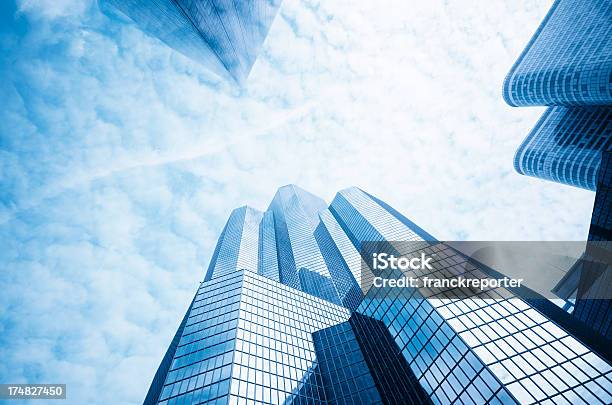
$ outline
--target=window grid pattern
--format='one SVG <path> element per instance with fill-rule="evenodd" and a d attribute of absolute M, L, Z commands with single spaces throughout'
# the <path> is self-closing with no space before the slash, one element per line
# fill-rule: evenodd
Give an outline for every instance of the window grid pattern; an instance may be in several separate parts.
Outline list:
<path fill-rule="evenodd" d="M 158 401 L 159 404 L 170 405 L 182 403 L 197 404 L 257 403 L 280 404 L 289 401 L 296 403 L 325 403 L 325 394 L 317 364 L 312 337 L 313 332 L 346 321 L 350 315 L 347 309 L 247 271 L 238 271 L 203 283 L 197 292 Z"/>
<path fill-rule="evenodd" d="M 206 279 L 216 278 L 242 269 L 257 272 L 258 254 L 259 224 L 262 217 L 262 213 L 250 207 L 245 206 L 233 210 L 226 224 L 223 232 L 217 244 Z"/>
<path fill-rule="evenodd" d="M 301 285 L 298 271 L 303 268 L 311 272 L 317 273 L 331 281 L 331 276 L 313 233 L 318 223 L 318 214 L 326 209 L 326 205 L 323 200 L 293 185 L 289 185 L 279 188 L 270 205 L 269 210 L 273 211 L 276 223 L 276 231 L 281 270 L 281 282 L 304 291 L 313 285 Z M 321 298 L 328 299 L 328 294 L 321 294 Z M 317 290 L 310 289 L 310 293 L 317 294 Z M 285 283 L 285 278 L 289 279 L 289 283 Z"/>
<path fill-rule="evenodd" d="M 335 304 L 341 305 L 342 304 L 340 300 L 334 283 L 330 277 L 323 276 L 316 272 L 311 271 L 306 268 L 301 268 L 298 272 L 301 286 L 301 290 L 307 293 L 326 300 Z"/>
<path fill-rule="evenodd" d="M 201 403 L 227 403 L 238 319 L 242 286 L 242 272 L 236 272 L 201 284 L 192 305 L 182 334 L 158 401 L 162 405 L 170 405 L 182 403 L 196 404 Z"/>
<path fill-rule="evenodd" d="M 340 191 L 337 197 L 343 197 L 353 210 L 358 212 L 365 220 L 377 232 L 371 232 L 371 236 L 379 236 L 376 239 L 362 238 L 369 235 L 360 235 L 360 242 L 381 240 L 394 241 L 412 241 L 423 240 L 420 236 L 405 225 L 397 218 L 379 205 L 371 198 L 360 189 L 354 187 Z M 355 219 L 359 219 L 359 215 L 355 215 Z"/>
<path fill-rule="evenodd" d="M 358 251 L 333 215 L 330 210 L 327 210 L 320 215 L 321 221 L 320 227 L 325 228 L 330 237 L 337 248 L 338 252 L 355 280 L 360 285 L 369 285 L 374 274 L 370 272 L 365 273 L 364 271 L 367 267 Z"/>
<path fill-rule="evenodd" d="M 597 188 L 589 232 L 589 241 L 608 241 L 612 240 L 612 206 L 612 151 L 602 152 L 602 161 L 598 175 L 598 181 Z"/>
<path fill-rule="evenodd" d="M 314 344 L 323 380 L 328 403 L 332 405 L 339 404 L 356 404 L 360 403 L 373 404 L 383 404 L 377 388 L 352 328 L 348 321 L 338 325 L 324 329 L 313 334 Z"/>
<path fill-rule="evenodd" d="M 325 394 L 317 364 L 312 337 L 312 332 L 346 321 L 350 315 L 347 309 L 259 276 L 245 273 L 245 281 L 240 306 L 240 319 L 238 325 L 236 345 L 235 366 L 232 373 L 231 394 L 230 403 L 268 403 L 277 404 L 286 402 L 315 404 L 325 402 Z"/>
<path fill-rule="evenodd" d="M 105 0 L 102 2 L 112 6 L 128 16 L 146 33 L 159 39 L 175 50 L 200 63 L 222 77 L 241 83 L 245 81 L 259 52 L 280 5 L 280 0 L 260 0 L 240 2 L 229 0 L 214 0 L 210 1 L 192 0 Z"/>
<path fill-rule="evenodd" d="M 258 266 L 258 274 L 276 281 L 280 282 L 280 275 L 278 265 L 278 258 L 276 244 L 276 239 L 274 227 L 274 216 L 272 211 L 265 211 L 260 224 L 259 233 L 259 243 Z"/>
<path fill-rule="evenodd" d="M 254 272 L 258 271 L 259 230 L 260 223 L 264 213 L 249 207 L 245 207 L 244 223 L 242 225 L 242 232 L 240 240 L 240 246 L 237 260 L 236 261 L 236 269 L 247 270 Z"/>
<path fill-rule="evenodd" d="M 544 400 L 596 403 L 608 403 L 612 399 L 609 392 L 612 386 L 608 364 L 524 302 L 503 289 L 497 289 L 481 296 L 469 291 L 428 291 L 427 300 L 414 288 L 408 296 L 405 289 L 372 288 L 357 311 L 385 322 L 422 385 L 436 403 L 479 403 L 486 401 L 507 403 L 517 400 L 524 404 Z M 342 204 L 337 204 L 336 211 L 341 222 L 355 235 L 368 237 L 374 233 L 366 218 L 384 218 L 381 207 L 373 202 L 369 204 L 364 202 L 368 197 L 358 189 L 339 193 L 351 199 L 352 210 Z M 435 257 L 432 278 L 443 278 L 469 273 L 471 277 L 484 277 L 485 273 L 465 261 L 464 257 L 445 245 L 430 245 L 428 255 Z M 535 357 L 534 353 L 544 352 L 539 345 L 560 355 L 547 356 L 547 369 L 535 369 L 532 373 L 521 376 L 506 372 L 506 365 L 528 362 Z M 396 237 L 407 235 L 407 241 L 414 241 L 420 238 L 408 229 L 402 231 L 394 220 L 385 224 L 379 224 L 376 229 L 382 238 L 391 241 L 402 241 Z M 583 375 L 592 375 L 588 380 L 570 380 L 567 385 L 559 385 L 553 376 L 574 365 L 583 371 Z M 532 385 L 546 381 L 548 392 L 532 389 Z M 401 246 L 415 247 L 415 244 L 393 244 L 403 255 L 411 252 L 401 251 Z M 544 327 L 554 331 L 555 335 L 545 332 Z M 331 205 L 341 200 L 337 198 Z"/>
<path fill-rule="evenodd" d="M 411 405 L 423 405 L 432 403 L 428 395 L 418 381 L 385 324 L 381 321 L 355 312 L 348 321 L 351 325 L 381 396 L 386 404 Z"/>
<path fill-rule="evenodd" d="M 409 296 L 394 289 L 386 290 L 372 288 L 357 312 L 382 320 L 387 326 L 419 382 L 434 403 L 444 404 L 455 403 L 474 404 L 487 402 L 508 404 L 516 402 L 493 374 L 473 352 L 429 302 L 415 291 L 413 296 Z"/>
<path fill-rule="evenodd" d="M 363 298 L 363 294 L 360 283 L 361 281 L 361 257 L 346 235 L 338 224 L 329 210 L 325 210 L 320 216 L 321 220 L 314 233 L 315 237 L 320 248 L 329 270 L 340 299 L 345 307 L 355 310 Z M 366 275 L 366 280 L 371 281 L 373 274 L 369 271 Z"/>
<path fill-rule="evenodd" d="M 609 391 L 612 385 L 609 365 L 531 307 L 505 290 L 498 288 L 465 298 L 467 291 L 446 290 L 430 290 L 425 301 L 416 289 L 409 296 L 395 289 L 380 289 L 372 294 L 372 302 L 358 310 L 386 322 L 393 334 L 397 332 L 396 339 L 417 375 L 426 389 L 430 389 L 436 399 L 441 403 L 453 402 L 452 393 L 465 396 L 475 403 L 491 400 L 483 394 L 491 395 L 491 388 L 499 387 L 492 375 L 496 377 L 520 403 L 532 403 L 550 399 L 556 403 L 608 403 L 612 398 Z M 435 256 L 434 273 L 413 275 L 441 278 L 460 274 L 467 278 L 485 276 L 478 268 L 466 262 L 450 248 L 440 245 L 432 247 L 426 254 Z M 460 386 L 473 377 L 467 372 L 482 370 L 474 360 L 474 353 L 487 368 L 476 382 L 479 389 L 465 387 L 462 395 Z M 452 378 L 453 359 L 460 360 L 461 356 L 465 357 L 455 370 Z M 567 378 L 568 372 L 578 378 Z"/>
<path fill-rule="evenodd" d="M 612 17 L 612 3 L 608 0 L 557 0 L 525 49 L 505 79 L 503 93 L 506 102 L 513 106 L 548 105 L 612 105 L 612 30 L 610 24 Z"/>
<path fill-rule="evenodd" d="M 354 278 L 347 264 L 349 251 L 352 262 L 362 264 L 362 243 L 390 241 L 391 251 L 403 255 L 418 255 L 424 250 L 433 260 L 433 270 L 411 272 L 413 276 L 483 278 L 486 274 L 478 265 L 444 244 L 433 241 L 429 235 L 380 201 L 356 188 L 344 190 L 337 194 L 328 210 L 320 211 L 319 201 L 303 195 L 301 190 L 289 185 L 288 194 L 274 202 L 266 215 L 245 206 L 233 211 L 219 239 L 210 267 L 164 360 L 163 373 L 152 392 L 161 404 L 236 403 L 326 403 L 331 388 L 326 385 L 322 366 L 318 365 L 312 333 L 346 321 L 350 314 L 348 309 L 334 304 L 334 297 L 326 294 L 342 289 L 347 278 Z M 612 403 L 612 371 L 607 363 L 529 305 L 506 290 L 498 288 L 480 292 L 458 289 L 372 288 L 355 311 L 384 323 L 415 379 L 434 403 L 604 403 Z M 290 229 L 300 219 L 299 233 L 309 233 L 332 276 L 334 281 L 307 267 L 296 272 Z M 258 274 L 262 266 L 263 236 L 267 232 L 269 246 L 274 235 L 282 283 Z M 283 249 L 288 252 L 299 289 L 291 288 L 283 277 Z M 332 396 L 345 401 L 349 392 L 340 387 Z M 302 213 L 293 217 L 285 215 L 292 209 Z M 285 242 L 278 225 L 285 223 Z M 372 376 L 372 365 L 361 349 Z M 343 381 L 354 381 L 355 374 Z M 353 359 L 348 364 L 354 365 L 359 362 Z"/>
<path fill-rule="evenodd" d="M 601 154 L 612 151 L 612 107 L 550 107 L 544 114 L 518 149 L 514 159 L 515 170 L 522 174 L 592 190 L 596 189 L 598 171 L 601 161 Z"/>
<path fill-rule="evenodd" d="M 277 243 L 277 250 L 280 282 L 293 288 L 300 289 L 300 281 L 298 276 L 292 249 L 290 249 L 291 243 L 289 239 L 288 226 L 283 216 L 278 214 L 274 214 L 275 235 Z M 270 208 L 269 211 L 274 212 Z"/>

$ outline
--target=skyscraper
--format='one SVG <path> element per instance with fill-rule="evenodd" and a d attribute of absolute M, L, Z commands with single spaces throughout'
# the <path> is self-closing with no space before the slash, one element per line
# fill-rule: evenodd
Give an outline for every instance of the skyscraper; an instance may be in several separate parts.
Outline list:
<path fill-rule="evenodd" d="M 256 273 L 258 269 L 258 256 L 259 228 L 262 217 L 262 213 L 248 206 L 244 206 L 233 210 L 222 232 L 215 250 L 204 281 L 233 272 L 238 268 L 248 270 Z"/>
<path fill-rule="evenodd" d="M 319 221 L 318 215 L 326 209 L 326 204 L 322 199 L 294 185 L 288 185 L 278 189 L 268 209 L 273 212 L 277 239 L 280 279 L 282 283 L 338 304 L 339 299 L 328 268 L 314 235 L 314 231 Z"/>
<path fill-rule="evenodd" d="M 612 34 L 610 27 L 612 16 L 612 4 L 607 0 L 556 0 L 546 16 L 506 77 L 503 88 L 503 97 L 510 106 L 559 105 L 567 106 L 608 105 L 612 104 L 612 92 L 610 74 L 612 74 Z"/>
<path fill-rule="evenodd" d="M 519 148 L 515 157 L 514 166 L 519 173 L 587 189 L 594 190 L 602 152 L 612 150 L 612 3 L 607 0 L 557 0 L 506 77 L 503 87 L 503 97 L 510 106 L 550 106 Z"/>
<path fill-rule="evenodd" d="M 549 107 L 534 128 L 519 147 L 515 155 L 514 166 L 518 173 L 553 181 L 594 191 L 596 189 L 598 173 L 601 160 L 601 154 L 612 150 L 612 107 Z"/>
<path fill-rule="evenodd" d="M 254 0 L 248 1 L 214 0 L 210 1 L 196 0 L 100 0 L 101 4 L 107 4 L 131 18 L 145 33 L 157 38 L 169 46 L 203 65 L 220 76 L 232 79 L 242 84 L 248 76 L 280 5 L 280 0 Z"/>
<path fill-rule="evenodd" d="M 426 298 L 419 289 L 372 288 L 356 312 L 380 320 L 386 325 L 419 382 L 435 403 L 449 403 L 459 400 L 468 403 L 531 403 L 549 400 L 564 403 L 608 403 L 611 399 L 612 382 L 609 364 L 514 293 L 506 289 L 497 289 L 477 294 L 472 291 L 441 290 Z M 338 221 L 357 243 L 380 240 L 413 242 L 392 246 L 397 249 L 418 247 L 418 251 L 426 250 L 437 258 L 430 276 L 443 278 L 458 274 L 481 278 L 487 270 L 446 245 L 429 241 L 424 247 L 414 243 L 431 237 L 398 213 L 392 214 L 380 201 L 360 190 L 355 188 L 341 191 L 332 202 L 330 210 L 338 214 Z M 600 382 L 588 389 L 585 384 L 591 377 Z M 410 256 L 410 251 L 398 252 Z"/>
<path fill-rule="evenodd" d="M 259 275 L 252 271 L 236 269 L 232 273 L 216 276 L 201 285 L 162 364 L 145 400 L 146 404 L 204 403 L 215 404 L 240 403 L 283 403 L 287 401 L 308 404 L 325 403 L 325 396 L 319 375 L 311 333 L 320 329 L 348 320 L 348 310 Z"/>
<path fill-rule="evenodd" d="M 416 288 L 403 289 L 370 287 L 374 272 L 368 257 L 379 245 L 408 257 L 418 249 L 436 257 L 431 274 L 443 278 L 465 273 L 482 278 L 486 270 L 451 248 L 439 242 L 387 204 L 355 187 L 340 191 L 329 206 L 315 196 L 291 184 L 279 189 L 265 214 L 246 206 L 233 211 L 221 234 L 205 276 L 157 372 L 146 399 L 146 404 L 203 403 L 424 403 L 449 403 L 460 400 L 464 403 L 529 403 L 537 401 L 603 403 L 612 402 L 612 369 L 606 360 L 509 290 L 497 288 L 481 292 L 448 290 L 429 295 Z"/>

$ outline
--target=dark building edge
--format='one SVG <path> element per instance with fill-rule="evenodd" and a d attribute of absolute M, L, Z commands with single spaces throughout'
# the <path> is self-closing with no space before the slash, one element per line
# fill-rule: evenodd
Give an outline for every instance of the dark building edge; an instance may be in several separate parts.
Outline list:
<path fill-rule="evenodd" d="M 386 325 L 380 320 L 355 312 L 347 321 L 354 332 L 356 340 L 375 383 L 377 389 L 385 405 L 421 405 L 434 404 L 412 370 Z"/>
<path fill-rule="evenodd" d="M 510 83 L 515 72 L 522 62 L 526 55 L 529 51 L 556 10 L 557 7 L 561 0 L 556 0 L 553 4 L 543 20 L 511 68 L 504 80 L 502 87 L 502 94 L 505 102 L 512 107 L 519 107 L 519 105 L 512 102 L 510 98 Z"/>
<path fill-rule="evenodd" d="M 161 393 L 162 388 L 163 388 L 166 376 L 169 370 L 181 337 L 187 321 L 189 317 L 189 314 L 195 300 L 195 296 L 194 296 L 175 335 L 172 340 L 156 372 L 150 387 L 144 400 L 143 405 L 155 405 Z"/>
<path fill-rule="evenodd" d="M 605 240 L 612 241 L 612 228 L 609 227 L 609 222 L 605 219 L 600 218 L 601 214 L 598 210 L 605 211 L 608 202 L 612 196 L 612 150 L 600 152 L 600 164 L 597 176 L 595 201 L 594 200 L 588 237 L 589 241 Z M 607 209 L 612 211 L 612 206 Z M 608 213 L 606 216 L 612 214 Z"/>

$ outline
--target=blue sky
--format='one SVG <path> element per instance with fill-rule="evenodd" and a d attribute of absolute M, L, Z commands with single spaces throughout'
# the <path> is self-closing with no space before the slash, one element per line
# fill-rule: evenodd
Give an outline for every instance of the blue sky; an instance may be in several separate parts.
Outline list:
<path fill-rule="evenodd" d="M 21 0 L 0 2 L 0 233 L 0 382 L 67 382 L 70 403 L 134 403 L 141 403 L 157 366 L 202 276 L 221 228 L 233 208 L 245 204 L 264 210 L 278 187 L 292 182 L 330 201 L 336 191 L 354 184 L 383 199 L 439 239 L 506 240 L 578 240 L 586 237 L 594 193 L 518 175 L 512 169 L 513 152 L 543 111 L 539 108 L 512 109 L 501 98 L 502 80 L 549 7 L 551 0 L 378 2 L 284 0 L 244 90 L 218 80 L 203 68 L 141 32 L 128 22 L 106 17 L 92 0 Z"/>

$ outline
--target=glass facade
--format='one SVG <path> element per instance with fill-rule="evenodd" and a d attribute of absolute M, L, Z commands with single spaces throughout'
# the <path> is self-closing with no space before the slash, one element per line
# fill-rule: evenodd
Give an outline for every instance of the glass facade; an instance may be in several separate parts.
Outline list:
<path fill-rule="evenodd" d="M 434 258 L 433 269 L 421 272 L 439 278 L 462 274 L 483 278 L 484 270 L 450 247 L 439 242 L 388 205 L 356 187 L 340 191 L 328 207 L 318 198 L 293 185 L 280 188 L 265 214 L 245 206 L 233 211 L 220 236 L 208 271 L 155 376 L 145 403 L 177 404 L 342 403 L 548 403 L 610 403 L 612 399 L 612 369 L 609 363 L 511 291 L 500 288 L 480 292 L 441 290 L 425 297 L 418 289 L 364 288 L 364 280 L 369 283 L 373 274 L 367 267 L 368 242 L 391 242 L 391 250 L 410 257 L 414 249 L 426 249 Z"/>
<path fill-rule="evenodd" d="M 602 161 L 598 175 L 597 190 L 595 198 L 588 238 L 591 241 L 612 241 L 612 151 L 602 153 Z"/>
<path fill-rule="evenodd" d="M 372 287 L 356 312 L 384 321 L 417 378 L 434 403 L 513 403 L 532 403 L 549 400 L 558 403 L 609 403 L 612 399 L 612 377 L 610 365 L 510 291 L 500 288 L 478 294 L 463 290 L 462 299 L 453 291 L 439 291 L 435 297 L 425 299 L 417 289 L 405 290 Z M 407 221 L 391 213 L 361 190 L 354 188 L 339 192 L 329 208 L 337 215 L 338 222 L 352 234 L 356 243 L 379 240 L 398 241 L 416 241 L 424 239 L 406 225 Z M 429 254 L 436 257 L 431 277 L 443 278 L 467 272 L 478 278 L 486 277 L 484 272 L 452 248 L 442 244 L 431 244 Z M 399 252 L 407 255 L 411 252 Z"/>
<path fill-rule="evenodd" d="M 262 275 L 266 277 L 280 282 L 280 276 L 278 264 L 278 260 L 274 222 L 274 216 L 272 211 L 266 211 L 262 217 L 259 230 L 259 247 L 258 274 Z"/>
<path fill-rule="evenodd" d="M 320 214 L 320 222 L 314 232 L 315 237 L 328 267 L 337 292 L 342 303 L 345 307 L 355 310 L 363 298 L 362 285 L 371 285 L 372 272 L 364 272 L 365 267 L 360 255 L 348 238 L 329 210 L 326 210 Z M 362 273 L 366 275 L 362 280 Z"/>
<path fill-rule="evenodd" d="M 561 106 L 612 105 L 612 32 L 611 28 L 612 14 L 612 3 L 608 0 L 556 0 L 551 9 L 530 41 L 506 77 L 503 88 L 503 95 L 507 103 L 512 106 L 556 105 Z"/>
<path fill-rule="evenodd" d="M 235 272 L 209 281 L 201 285 L 188 312 L 188 317 L 177 346 L 172 356 L 172 362 L 159 395 L 157 403 L 168 404 L 185 402 L 190 403 L 225 401 L 229 393 L 233 356 L 236 345 L 237 329 L 242 293 L 242 272 Z"/>
<path fill-rule="evenodd" d="M 202 64 L 222 77 L 230 78 L 242 84 L 248 76 L 280 5 L 280 0 L 257 0 L 236 2 L 231 0 L 204 1 L 200 0 L 100 0 L 101 4 L 110 6 L 126 15 L 134 21 L 140 29 L 190 58 Z"/>
<path fill-rule="evenodd" d="M 354 312 L 348 322 L 354 331 L 357 339 L 384 403 L 391 404 L 411 404 L 415 405 L 432 403 L 427 394 L 419 383 L 389 331 L 383 322 Z"/>
<path fill-rule="evenodd" d="M 328 404 L 380 404 L 417 405 L 431 403 L 429 397 L 418 382 L 389 332 L 382 322 L 354 312 L 349 321 L 317 332 L 313 334 L 318 361 L 326 391 Z"/>
<path fill-rule="evenodd" d="M 612 2 L 605 0 L 557 0 L 505 79 L 503 93 L 506 102 L 513 106 L 545 105 L 550 106 L 517 150 L 514 161 L 514 167 L 518 173 L 591 190 L 597 191 L 588 239 L 592 241 L 612 240 L 610 213 L 610 156 L 612 152 Z M 556 288 L 569 300 L 565 308 L 578 320 L 602 339 L 601 345 L 609 347 L 612 333 L 609 327 L 612 320 L 610 300 L 592 298 L 604 296 L 601 292 L 608 289 L 612 282 L 607 271 L 602 272 L 591 263 L 591 253 L 587 252 L 584 257 L 587 264 L 578 262 Z"/>
<path fill-rule="evenodd" d="M 595 191 L 601 152 L 612 150 L 612 3 L 608 0 L 556 0 L 546 17 L 506 77 L 503 88 L 503 96 L 510 106 L 530 106 L 537 105 L 550 106 L 518 149 L 514 161 L 515 168 L 519 173 Z"/>
<path fill-rule="evenodd" d="M 225 404 L 230 403 L 261 403 L 280 404 L 286 401 L 300 403 L 325 403 L 325 395 L 317 366 L 312 337 L 312 332 L 346 321 L 350 315 L 347 309 L 281 284 L 252 272 L 236 271 L 202 283 L 191 306 L 178 343 L 174 349 L 163 387 L 159 387 L 159 397 L 153 403 L 165 404 L 200 403 Z"/>
<path fill-rule="evenodd" d="M 375 382 L 367 364 L 354 332 L 349 322 L 345 322 L 322 330 L 313 334 L 314 344 L 328 403 L 333 405 L 338 404 L 362 403 L 369 404 L 383 404 Z"/>
<path fill-rule="evenodd" d="M 247 206 L 233 210 L 223 231 L 219 240 L 205 278 L 206 280 L 236 271 L 236 269 L 243 269 L 258 273 L 258 258 L 259 226 L 263 214 L 259 211 Z"/>
<path fill-rule="evenodd" d="M 289 185 L 279 188 L 272 201 L 268 210 L 274 213 L 281 279 L 281 283 L 297 288 L 333 302 L 338 302 L 338 295 L 332 282 L 330 273 L 318 243 L 314 235 L 314 231 L 319 222 L 319 213 L 324 211 L 327 207 L 324 201 L 318 197 L 294 185 Z"/>
<path fill-rule="evenodd" d="M 612 107 L 550 107 L 540 119 L 534 128 L 517 150 L 514 161 L 514 166 L 518 173 L 536 177 L 595 191 L 602 152 L 612 151 Z"/>
<path fill-rule="evenodd" d="M 232 374 L 232 381 L 230 402 L 245 403 L 244 399 L 254 400 L 259 403 L 282 403 L 286 401 L 295 401 L 299 403 L 323 403 L 325 398 L 320 378 L 316 373 L 316 360 L 312 337 L 313 332 L 346 320 L 349 314 L 348 310 L 318 298 L 264 278 L 245 273 L 243 298 L 241 302 L 241 317 L 238 328 L 234 368 Z"/>

